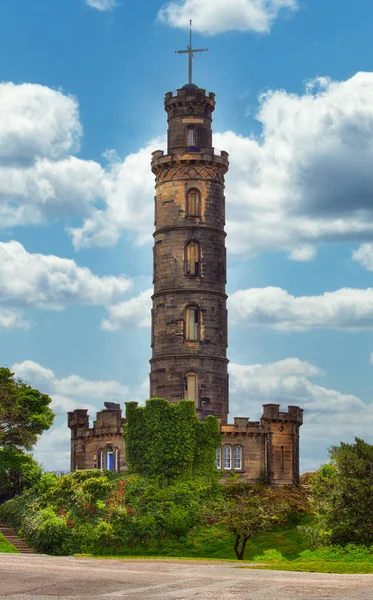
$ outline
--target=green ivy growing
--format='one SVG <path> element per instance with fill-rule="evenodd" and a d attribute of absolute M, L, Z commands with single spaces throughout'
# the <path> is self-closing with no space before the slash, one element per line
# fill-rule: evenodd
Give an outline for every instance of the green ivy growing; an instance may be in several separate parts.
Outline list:
<path fill-rule="evenodd" d="M 193 401 L 182 400 L 177 404 L 171 404 L 166 399 L 152 398 L 146 402 L 145 407 L 140 407 L 134 402 L 126 403 L 126 423 L 124 427 L 124 434 L 126 449 L 126 456 L 129 468 L 134 473 L 149 477 L 158 477 L 163 478 L 167 481 L 178 479 L 190 479 L 197 476 L 202 476 L 214 478 L 218 475 L 215 465 L 215 451 L 221 444 L 221 437 L 218 420 L 212 416 L 208 416 L 205 421 L 199 421 Z"/>

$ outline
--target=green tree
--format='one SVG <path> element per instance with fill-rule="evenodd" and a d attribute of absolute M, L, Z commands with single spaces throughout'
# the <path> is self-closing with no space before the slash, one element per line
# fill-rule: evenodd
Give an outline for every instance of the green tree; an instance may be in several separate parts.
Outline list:
<path fill-rule="evenodd" d="M 327 469 L 325 465 L 317 474 L 311 486 L 313 500 L 326 529 L 330 530 L 332 543 L 344 545 L 348 543 L 355 543 L 369 545 L 373 544 L 373 445 L 369 445 L 361 439 L 355 437 L 355 442 L 351 444 L 345 443 L 332 447 L 330 451 L 331 462 Z"/>
<path fill-rule="evenodd" d="M 165 399 L 154 398 L 147 401 L 145 407 L 140 407 L 135 403 L 126 403 L 126 417 L 127 421 L 124 430 L 127 463 L 132 472 L 149 477 L 159 476 L 164 478 L 168 481 L 179 478 L 189 479 L 198 475 L 213 477 L 217 475 L 215 464 L 215 450 L 221 443 L 218 420 L 212 416 L 208 416 L 206 420 L 202 422 L 198 419 L 194 402 L 182 400 L 177 404 L 171 404 Z"/>
<path fill-rule="evenodd" d="M 26 487 L 33 485 L 40 477 L 41 469 L 31 456 L 24 451 L 31 451 L 40 435 L 52 425 L 55 416 L 50 408 L 51 398 L 21 381 L 14 378 L 14 374 L 8 368 L 0 368 L 0 493 L 14 495 L 19 493 Z"/>
<path fill-rule="evenodd" d="M 31 450 L 40 435 L 52 425 L 54 419 L 54 415 L 49 405 L 52 399 L 47 395 L 42 393 L 23 382 L 14 378 L 14 374 L 8 368 L 0 368 L 0 448 L 15 447 L 27 450 Z"/>
<path fill-rule="evenodd" d="M 24 489 L 34 485 L 39 481 L 42 474 L 42 470 L 38 463 L 34 460 L 32 456 L 16 448 L 0 449 L 0 493 L 11 496 L 20 494 Z"/>
<path fill-rule="evenodd" d="M 270 490 L 260 490 L 253 488 L 231 497 L 227 493 L 219 502 L 207 509 L 206 515 L 210 523 L 218 523 L 226 527 L 229 532 L 233 534 L 235 539 L 234 548 L 238 560 L 243 560 L 247 542 L 254 536 L 264 530 L 283 523 L 290 509 L 288 505 L 284 502 L 279 502 L 277 498 L 272 494 Z"/>

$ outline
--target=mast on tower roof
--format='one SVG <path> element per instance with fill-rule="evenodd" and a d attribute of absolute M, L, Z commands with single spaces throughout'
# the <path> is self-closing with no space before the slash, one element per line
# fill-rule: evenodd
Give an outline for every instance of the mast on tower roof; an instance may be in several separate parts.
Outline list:
<path fill-rule="evenodd" d="M 210 49 L 193 49 L 192 34 L 192 20 L 190 20 L 190 43 L 188 47 L 187 45 L 187 50 L 179 50 L 174 52 L 177 54 L 188 54 L 189 56 L 189 74 L 188 83 L 191 84 L 193 83 L 193 64 L 194 54 L 208 51 Z"/>

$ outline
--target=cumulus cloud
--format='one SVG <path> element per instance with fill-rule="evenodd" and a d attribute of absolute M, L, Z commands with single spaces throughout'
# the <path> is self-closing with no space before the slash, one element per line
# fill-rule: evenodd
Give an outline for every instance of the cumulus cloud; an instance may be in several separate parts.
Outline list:
<path fill-rule="evenodd" d="M 24 320 L 23 316 L 22 311 L 18 310 L 13 310 L 0 307 L 0 329 L 6 330 L 21 329 L 28 329 L 31 325 L 31 321 Z"/>
<path fill-rule="evenodd" d="M 312 328 L 336 329 L 342 329 L 350 331 L 373 329 L 373 289 L 354 289 L 346 288 L 316 296 L 293 296 L 283 289 L 276 287 L 267 287 L 236 291 L 231 295 L 229 301 L 230 317 L 233 324 L 245 324 L 253 326 L 263 326 L 285 331 L 306 331 Z"/>
<path fill-rule="evenodd" d="M 118 161 L 116 156 L 110 162 L 103 183 L 106 206 L 104 210 L 98 210 L 90 217 L 85 220 L 82 227 L 70 228 L 69 231 L 76 249 L 93 246 L 112 246 L 117 242 L 121 234 L 125 230 L 133 236 L 138 243 L 151 242 L 152 237 L 154 210 L 154 205 L 151 200 L 154 196 L 154 178 L 150 171 L 150 162 L 151 154 L 155 148 L 164 147 L 166 142 L 163 137 L 152 141 L 145 147 L 134 153 L 127 156 L 123 162 Z"/>
<path fill-rule="evenodd" d="M 85 1 L 87 5 L 100 11 L 105 11 L 112 10 L 115 6 L 116 8 L 117 4 L 116 0 L 85 0 Z"/>
<path fill-rule="evenodd" d="M 312 260 L 316 255 L 316 250 L 314 247 L 306 245 L 307 246 L 299 246 L 293 249 L 289 255 L 290 260 L 298 262 L 303 262 Z"/>
<path fill-rule="evenodd" d="M 72 97 L 42 85 L 25 83 L 17 85 L 10 82 L 0 83 L 0 160 L 13 161 L 17 163 L 21 161 L 31 162 L 36 156 L 55 159 L 75 151 L 79 150 L 82 132 L 77 101 Z"/>
<path fill-rule="evenodd" d="M 151 304 L 152 289 L 148 289 L 127 301 L 114 305 L 108 307 L 109 318 L 102 321 L 102 329 L 108 331 L 114 331 L 125 327 L 132 326 L 143 328 L 150 326 Z"/>
<path fill-rule="evenodd" d="M 129 388 L 124 386 L 117 382 L 112 380 L 100 381 L 93 381 L 87 380 L 77 375 L 70 375 L 65 378 L 58 379 L 52 370 L 44 367 L 38 363 L 31 360 L 27 360 L 20 363 L 13 364 L 11 368 L 19 378 L 25 381 L 51 396 L 59 405 L 63 405 L 62 399 L 68 400 L 67 404 L 71 402 L 71 398 L 85 398 L 90 400 L 95 399 L 112 399 L 116 400 L 127 398 L 129 393 Z M 66 411 L 67 406 L 65 404 L 62 411 Z M 74 409 L 79 407 L 74 404 Z"/>
<path fill-rule="evenodd" d="M 346 81 L 333 81 L 327 78 L 320 78 L 308 84 L 304 94 L 298 95 L 279 90 L 266 93 L 261 98 L 257 118 L 262 126 L 261 138 L 239 136 L 231 131 L 215 136 L 217 146 L 230 152 L 231 167 L 227 179 L 227 210 L 230 251 L 248 256 L 267 249 L 292 251 L 299 247 L 313 246 L 318 242 L 373 239 L 373 206 L 372 202 L 373 174 L 371 167 L 373 156 L 373 73 L 359 73 Z M 250 237 L 246 234 L 249 225 Z"/>
<path fill-rule="evenodd" d="M 228 0 L 213 0 L 184 0 L 180 2 L 172 1 L 161 9 L 158 17 L 163 21 L 174 27 L 184 28 L 189 27 L 189 20 L 193 19 L 194 28 L 199 32 L 212 35 L 231 30 L 246 31 L 252 31 L 260 33 L 268 33 L 273 23 L 282 11 L 291 12 L 296 10 L 298 6 L 297 0 Z"/>
<path fill-rule="evenodd" d="M 357 250 L 352 252 L 352 259 L 357 262 L 366 269 L 373 272 L 373 244 L 366 243 L 361 245 Z"/>
<path fill-rule="evenodd" d="M 94 209 L 95 202 L 104 196 L 103 184 L 104 170 L 97 162 L 77 159 L 73 154 L 79 151 L 82 132 L 77 101 L 72 97 L 38 84 L 26 84 L 0 83 L 0 227 L 11 227 L 19 225 L 40 224 L 52 219 L 64 217 L 88 217 Z"/>
<path fill-rule="evenodd" d="M 301 445 L 302 469 L 315 469 L 328 459 L 327 450 L 331 445 L 338 445 L 341 441 L 352 441 L 354 436 L 360 436 L 370 442 L 373 423 L 373 404 L 367 404 L 355 395 L 347 394 L 313 383 L 312 378 L 323 376 L 323 372 L 316 366 L 295 357 L 268 364 L 245 365 L 230 364 L 231 399 L 231 414 L 259 418 L 258 408 L 264 403 L 277 403 L 282 405 L 281 410 L 286 410 L 287 405 L 297 405 L 305 409 L 304 424 L 301 429 Z"/>
<path fill-rule="evenodd" d="M 108 276 L 102 277 L 95 276 L 88 268 L 78 266 L 74 260 L 61 258 L 53 255 L 31 254 L 18 242 L 0 242 L 0 304 L 13 306 L 45 308 L 55 310 L 62 309 L 69 305 L 79 303 L 83 304 L 102 305 L 108 304 L 122 297 L 131 288 L 131 281 L 123 276 L 117 277 Z"/>

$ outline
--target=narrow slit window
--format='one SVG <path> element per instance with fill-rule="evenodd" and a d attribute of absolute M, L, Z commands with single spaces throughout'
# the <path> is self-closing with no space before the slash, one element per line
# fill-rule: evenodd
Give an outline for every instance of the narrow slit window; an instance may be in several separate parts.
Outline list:
<path fill-rule="evenodd" d="M 199 311 L 198 307 L 188 307 L 186 313 L 186 339 L 189 340 L 194 341 L 199 339 L 199 322 L 200 318 Z"/>
<path fill-rule="evenodd" d="M 189 128 L 188 129 L 188 145 L 189 147 L 193 147 L 196 146 L 196 142 L 195 129 L 191 127 Z"/>
<path fill-rule="evenodd" d="M 190 216 L 199 216 L 200 212 L 200 195 L 198 190 L 194 189 L 193 189 L 188 192 L 187 199 L 187 215 Z"/>
<path fill-rule="evenodd" d="M 229 446 L 224 446 L 224 469 L 231 469 L 231 447 Z"/>
<path fill-rule="evenodd" d="M 199 275 L 199 254 L 200 256 L 199 248 L 199 244 L 196 242 L 189 242 L 186 248 L 186 275 Z"/>
<path fill-rule="evenodd" d="M 234 449 L 234 469 L 241 470 L 242 468 L 242 448 L 239 446 L 235 446 Z"/>
<path fill-rule="evenodd" d="M 186 376 L 186 388 L 185 399 L 192 401 L 197 404 L 198 394 L 198 378 L 196 373 L 188 373 Z"/>
<path fill-rule="evenodd" d="M 217 447 L 219 448 L 216 448 L 216 452 L 215 465 L 218 470 L 222 469 L 221 468 L 221 447 Z"/>
<path fill-rule="evenodd" d="M 281 446 L 281 470 L 285 469 L 284 468 L 284 446 Z"/>

